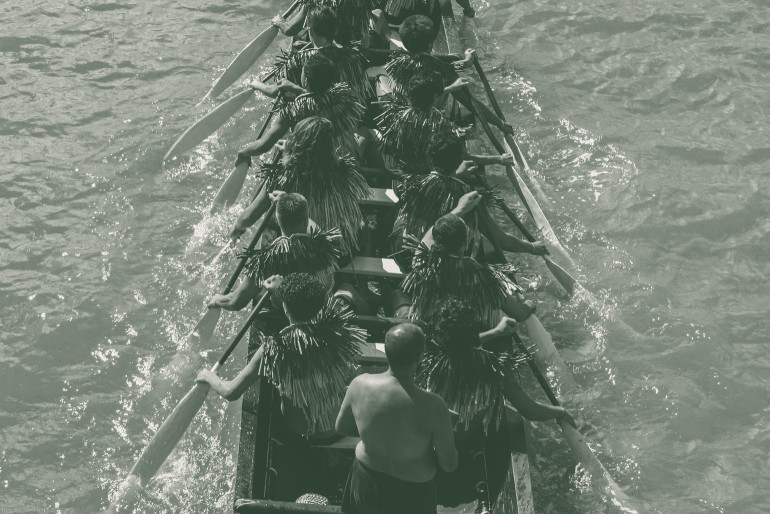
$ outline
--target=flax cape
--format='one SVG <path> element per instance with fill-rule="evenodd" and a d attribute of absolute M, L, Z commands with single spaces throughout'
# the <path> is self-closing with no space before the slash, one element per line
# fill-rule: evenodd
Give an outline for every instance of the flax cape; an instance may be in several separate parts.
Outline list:
<path fill-rule="evenodd" d="M 301 84 L 302 69 L 309 56 L 319 53 L 332 61 L 339 72 L 341 81 L 348 84 L 362 104 L 374 98 L 374 90 L 367 77 L 366 70 L 369 66 L 369 60 L 356 48 L 344 47 L 333 45 L 321 48 L 310 48 L 296 52 L 282 51 L 274 67 L 278 77 L 285 78 L 296 84 Z"/>
<path fill-rule="evenodd" d="M 347 156 L 340 159 L 335 169 L 323 169 L 315 166 L 301 174 L 295 169 L 286 169 L 282 163 L 270 164 L 263 164 L 260 173 L 266 184 L 267 191 L 279 190 L 299 193 L 307 198 L 310 218 L 323 227 L 339 227 L 347 249 L 357 248 L 357 238 L 363 219 L 358 201 L 370 197 L 372 193 L 371 189 L 352 158 Z"/>
<path fill-rule="evenodd" d="M 416 378 L 417 385 L 441 396 L 450 408 L 459 413 L 459 422 L 467 429 L 480 412 L 484 414 L 482 421 L 485 428 L 493 421 L 499 424 L 503 419 L 504 386 L 505 374 L 511 372 L 527 361 L 528 357 L 513 350 L 500 352 L 494 352 L 479 346 L 471 346 L 461 349 L 452 349 L 434 336 L 429 338 Z"/>
<path fill-rule="evenodd" d="M 446 117 L 442 111 L 434 107 L 427 109 L 414 109 L 401 99 L 396 100 L 385 105 L 384 110 L 375 120 L 379 128 L 378 146 L 382 152 L 392 155 L 398 166 L 402 168 L 406 167 L 414 173 L 428 173 L 432 167 L 427 151 L 433 135 L 442 131 L 451 131 L 455 129 L 454 124 Z"/>
<path fill-rule="evenodd" d="M 372 0 L 302 0 L 301 3 L 311 9 L 314 7 L 327 6 L 334 10 L 337 16 L 337 22 L 339 27 L 346 27 L 350 28 L 352 40 L 357 41 L 362 41 L 365 34 L 368 34 L 370 23 L 374 23 L 374 18 L 372 12 L 376 7 Z"/>
<path fill-rule="evenodd" d="M 346 83 L 337 83 L 324 92 L 306 93 L 300 95 L 293 100 L 285 100 L 282 94 L 276 108 L 281 116 L 293 126 L 300 121 L 311 116 L 320 116 L 328 119 L 332 122 L 335 145 L 344 149 L 345 152 L 355 155 L 357 150 L 354 132 L 361 124 L 364 112 L 364 106 L 360 104 L 355 94 Z"/>
<path fill-rule="evenodd" d="M 478 317 L 483 326 L 492 326 L 499 321 L 500 316 L 499 312 L 507 297 L 521 290 L 514 280 L 513 275 L 516 270 L 511 264 L 484 265 L 469 257 L 458 257 L 450 254 L 436 245 L 429 250 L 426 245 L 411 238 L 405 238 L 405 247 L 414 252 L 411 271 L 407 274 L 402 283 L 402 290 L 411 295 L 413 302 L 411 316 L 421 320 L 432 318 L 433 308 L 443 299 L 449 296 L 454 296 L 476 308 Z"/>
<path fill-rule="evenodd" d="M 260 364 L 259 373 L 264 376 L 289 400 L 305 414 L 309 425 L 309 433 L 324 432 L 334 429 L 336 417 L 350 379 L 358 372 L 357 358 L 360 353 L 360 344 L 366 341 L 367 334 L 365 330 L 350 324 L 353 313 L 340 302 L 331 299 L 311 322 L 293 324 L 280 331 L 277 335 L 264 337 L 263 344 L 263 358 Z"/>
<path fill-rule="evenodd" d="M 413 10 L 415 5 L 418 4 L 425 8 L 425 12 L 432 14 L 438 5 L 438 0 L 387 0 L 384 10 L 392 16 L 397 17 L 400 15 L 402 9 L 406 9 Z"/>
<path fill-rule="evenodd" d="M 400 52 L 395 54 L 385 66 L 388 75 L 393 79 L 394 85 L 394 91 L 401 96 L 406 96 L 409 82 L 412 77 L 418 71 L 424 69 L 437 72 L 441 75 L 444 81 L 444 86 L 447 86 L 456 80 L 459 76 L 450 63 L 428 53 L 422 52 L 408 53 L 410 52 Z"/>
<path fill-rule="evenodd" d="M 407 175 L 397 186 L 397 191 L 402 207 L 400 212 L 404 219 L 406 233 L 414 237 L 422 237 L 439 218 L 452 210 L 463 195 L 475 189 L 456 177 L 433 172 L 426 175 Z M 479 190 L 482 197 L 481 205 L 463 218 L 468 228 L 468 238 L 474 255 L 476 249 L 480 247 L 481 235 L 479 231 L 481 209 L 499 205 L 500 199 L 495 190 L 488 188 Z"/>
<path fill-rule="evenodd" d="M 244 254 L 247 258 L 245 269 L 258 285 L 273 275 L 284 275 L 295 272 L 301 271 L 312 275 L 327 287 L 331 287 L 334 277 L 334 273 L 338 268 L 338 262 L 341 252 L 341 237 L 338 229 L 323 230 L 313 227 L 308 234 L 294 234 L 290 236 L 281 236 L 275 239 L 269 247 L 262 249 L 256 249 Z"/>

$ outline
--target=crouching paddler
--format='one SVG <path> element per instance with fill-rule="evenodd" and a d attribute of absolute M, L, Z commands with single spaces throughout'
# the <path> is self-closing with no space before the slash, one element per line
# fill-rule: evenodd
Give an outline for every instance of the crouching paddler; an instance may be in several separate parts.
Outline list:
<path fill-rule="evenodd" d="M 366 341 L 366 331 L 348 323 L 353 314 L 339 302 L 328 300 L 325 289 L 319 281 L 305 273 L 294 273 L 285 277 L 275 276 L 266 281 L 265 287 L 278 296 L 289 323 L 287 327 L 274 334 L 261 334 L 262 344 L 244 369 L 232 380 L 223 380 L 209 370 L 202 370 L 196 381 L 209 383 L 211 388 L 229 401 L 237 400 L 261 375 L 265 377 L 281 392 L 282 410 L 287 425 L 293 432 L 309 437 L 324 438 L 334 433 L 336 415 L 350 378 L 357 373 L 357 357 L 360 353 L 360 345 Z"/>
<path fill-rule="evenodd" d="M 235 223 L 229 235 L 235 240 L 251 225 L 256 222 L 269 207 L 268 192 L 275 190 L 299 193 L 307 197 L 310 217 L 324 229 L 339 227 L 347 250 L 357 248 L 357 239 L 363 220 L 358 201 L 370 197 L 371 191 L 354 160 L 349 155 L 337 153 L 334 141 L 334 123 L 328 119 L 316 116 L 309 116 L 296 124 L 295 129 L 286 140 L 282 160 L 274 165 L 263 164 L 260 173 L 264 182 L 260 192 Z"/>
<path fill-rule="evenodd" d="M 336 429 L 341 434 L 361 437 L 344 491 L 342 511 L 349 514 L 379 513 L 386 514 L 435 514 L 437 505 L 434 479 L 438 468 L 449 473 L 456 469 L 458 456 L 453 439 L 451 414 L 444 401 L 438 396 L 419 388 L 413 380 L 425 346 L 424 334 L 416 325 L 405 323 L 391 328 L 385 337 L 385 351 L 389 366 L 386 372 L 379 374 L 363 374 L 355 378 L 348 388 L 336 422 Z"/>
<path fill-rule="evenodd" d="M 240 310 L 261 294 L 258 284 L 271 276 L 285 274 L 298 270 L 312 274 L 322 285 L 327 293 L 331 291 L 334 281 L 334 273 L 338 268 L 338 260 L 340 255 L 341 239 L 339 231 L 335 229 L 323 231 L 308 216 L 308 202 L 301 194 L 276 191 L 271 195 L 276 205 L 275 217 L 281 234 L 265 245 L 251 252 L 245 266 L 246 276 L 232 292 L 225 295 L 215 294 L 208 304 L 208 308 L 222 308 L 226 310 Z"/>

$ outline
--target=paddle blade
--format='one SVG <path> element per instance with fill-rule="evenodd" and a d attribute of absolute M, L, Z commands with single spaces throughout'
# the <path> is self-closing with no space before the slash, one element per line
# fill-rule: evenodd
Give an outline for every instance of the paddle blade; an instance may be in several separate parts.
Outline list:
<path fill-rule="evenodd" d="M 564 289 L 566 290 L 569 295 L 573 295 L 577 281 L 565 270 L 546 256 L 543 256 L 547 266 L 553 275 Z"/>
<path fill-rule="evenodd" d="M 210 211 L 213 214 L 235 203 L 242 189 L 249 167 L 247 162 L 243 161 L 237 165 L 229 175 L 221 187 L 212 203 Z"/>
<path fill-rule="evenodd" d="M 613 501 L 620 507 L 623 512 L 632 513 L 638 513 L 635 509 L 630 506 L 631 499 L 623 492 L 619 485 L 615 482 L 590 448 L 582 435 L 577 429 L 567 422 L 563 420 L 559 420 L 559 424 L 562 430 L 564 437 L 575 457 L 590 475 L 592 482 L 613 495 Z"/>
<path fill-rule="evenodd" d="M 205 97 L 210 98 L 215 98 L 242 76 L 261 56 L 270 45 L 276 37 L 279 31 L 277 27 L 271 25 L 267 28 L 239 52 L 220 77 L 219 77 Z"/>
<path fill-rule="evenodd" d="M 191 347 L 196 348 L 203 348 L 207 346 L 211 339 L 221 314 L 221 309 L 217 308 L 207 309 L 206 313 L 202 318 L 188 337 Z"/>
<path fill-rule="evenodd" d="M 196 383 L 186 396 L 182 399 L 162 425 L 149 444 L 142 453 L 129 474 L 138 477 L 143 487 L 152 478 L 179 442 L 203 404 L 210 387 L 207 383 Z"/>
<path fill-rule="evenodd" d="M 249 88 L 223 102 L 186 130 L 176 141 L 168 151 L 164 157 L 164 161 L 174 156 L 183 154 L 198 145 L 217 130 L 234 114 L 245 104 L 254 93 L 253 89 Z"/>

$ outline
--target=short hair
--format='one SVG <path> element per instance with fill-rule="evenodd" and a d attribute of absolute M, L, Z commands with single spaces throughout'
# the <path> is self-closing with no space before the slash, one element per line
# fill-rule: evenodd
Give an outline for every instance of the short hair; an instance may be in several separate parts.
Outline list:
<path fill-rule="evenodd" d="M 308 221 L 308 203 L 305 197 L 298 193 L 285 193 L 276 199 L 276 217 L 280 227 L 284 227 L 301 229 L 304 225 L 306 228 Z"/>
<path fill-rule="evenodd" d="M 411 106 L 420 109 L 427 109 L 431 108 L 436 96 L 442 94 L 444 90 L 443 79 L 439 73 L 428 69 L 420 69 L 409 79 L 407 90 L 407 95 Z"/>
<path fill-rule="evenodd" d="M 391 328 L 385 335 L 385 352 L 389 365 L 393 369 L 400 369 L 418 362 L 425 348 L 425 337 L 422 331 L 417 325 L 410 323 L 403 323 Z"/>
<path fill-rule="evenodd" d="M 435 223 L 433 229 L 434 246 L 437 251 L 452 252 L 463 252 L 467 243 L 467 227 L 463 220 L 454 214 L 450 213 L 439 218 Z"/>
<path fill-rule="evenodd" d="M 444 174 L 452 175 L 459 167 L 463 161 L 464 150 L 462 141 L 453 130 L 441 130 L 433 134 L 428 150 L 428 154 L 431 162 L 436 170 Z"/>
<path fill-rule="evenodd" d="M 431 313 L 430 322 L 430 333 L 435 343 L 441 346 L 450 353 L 462 353 L 480 345 L 479 336 L 482 326 L 475 309 L 471 304 L 454 296 L 448 296 L 439 301 Z"/>
<path fill-rule="evenodd" d="M 307 273 L 292 273 L 283 277 L 283 281 L 277 291 L 287 310 L 291 315 L 301 321 L 309 321 L 321 310 L 326 301 L 326 290 L 323 285 L 318 279 Z"/>
<path fill-rule="evenodd" d="M 399 34 L 404 47 L 410 52 L 429 52 L 436 37 L 437 33 L 434 23 L 426 16 L 417 14 L 407 17 L 402 23 L 399 29 Z"/>
<path fill-rule="evenodd" d="M 305 84 L 306 89 L 312 92 L 322 92 L 327 90 L 333 85 L 339 81 L 339 74 L 332 61 L 328 58 L 318 53 L 316 53 L 307 58 L 303 68 L 306 83 Z"/>
<path fill-rule="evenodd" d="M 334 11 L 329 6 L 321 6 L 311 9 L 307 17 L 309 29 L 320 36 L 330 40 L 334 40 L 337 29 L 337 17 Z"/>

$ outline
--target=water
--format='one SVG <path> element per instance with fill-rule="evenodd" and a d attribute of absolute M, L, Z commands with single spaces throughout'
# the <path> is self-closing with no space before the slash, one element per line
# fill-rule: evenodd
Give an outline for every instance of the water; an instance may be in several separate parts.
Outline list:
<path fill-rule="evenodd" d="M 770 452 L 767 255 L 770 250 L 770 202 L 764 168 L 770 159 L 767 139 L 770 67 L 770 5 L 762 1 L 634 2 L 531 0 L 490 4 L 474 1 L 479 17 L 460 26 L 467 46 L 476 46 L 540 186 L 551 201 L 543 208 L 579 267 L 579 279 L 607 308 L 600 313 L 583 302 L 554 298 L 545 269 L 533 260 L 531 273 L 546 287 L 537 294 L 543 319 L 574 372 L 581 391 L 569 402 L 603 463 L 647 512 L 770 512 Z M 243 318 L 227 314 L 209 349 L 184 346 L 184 336 L 199 319 L 206 297 L 233 263 L 229 254 L 207 268 L 202 264 L 222 247 L 226 229 L 241 207 L 211 220 L 203 215 L 239 147 L 246 144 L 267 109 L 264 100 L 253 103 L 186 161 L 161 167 L 161 157 L 178 134 L 209 107 L 194 107 L 232 55 L 266 25 L 279 6 L 266 2 L 45 2 L 0 2 L 0 325 L 0 512 L 98 512 L 208 356 L 205 351 L 221 347 Z M 230 507 L 240 408 L 210 397 L 190 433 L 150 487 L 140 509 L 149 512 L 222 512 Z M 540 423 L 533 430 L 535 501 L 542 512 L 613 511 L 577 474 L 554 426 Z"/>

